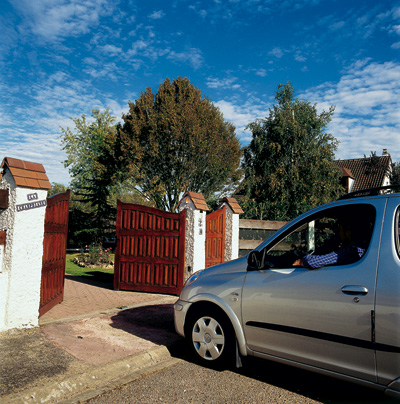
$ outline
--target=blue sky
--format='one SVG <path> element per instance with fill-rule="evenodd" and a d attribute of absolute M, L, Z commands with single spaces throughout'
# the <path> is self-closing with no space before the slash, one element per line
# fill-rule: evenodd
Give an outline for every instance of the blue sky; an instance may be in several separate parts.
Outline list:
<path fill-rule="evenodd" d="M 166 78 L 186 77 L 219 107 L 226 119 L 232 122 L 243 145 L 248 144 L 252 134 L 244 129 L 248 123 L 268 115 L 278 84 L 292 82 L 296 96 L 317 104 L 320 110 L 335 106 L 336 112 L 328 130 L 341 142 L 335 158 L 359 158 L 375 150 L 379 156 L 386 147 L 395 162 L 400 159 L 400 3 L 392 0 L 165 0 L 71 0 L 2 0 L 0 13 L 0 159 L 8 156 L 44 164 L 50 181 L 69 184 L 68 171 L 61 162 L 66 158 L 60 147 L 60 127 L 74 127 L 71 117 L 89 116 L 94 108 L 102 110 L 108 107 L 119 120 L 128 109 L 128 100 L 134 101 L 147 86 L 155 91 Z"/>

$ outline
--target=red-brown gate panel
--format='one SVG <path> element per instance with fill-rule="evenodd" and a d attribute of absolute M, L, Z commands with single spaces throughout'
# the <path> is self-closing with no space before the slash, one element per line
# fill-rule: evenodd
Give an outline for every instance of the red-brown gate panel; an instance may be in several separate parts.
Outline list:
<path fill-rule="evenodd" d="M 212 213 L 206 216 L 206 267 L 208 267 L 219 264 L 224 262 L 225 236 L 225 221 L 226 207 L 224 206 L 223 208 Z"/>
<path fill-rule="evenodd" d="M 41 283 L 41 296 L 39 312 L 39 316 L 43 315 L 58 303 L 63 301 L 66 254 L 66 249 L 68 225 L 68 219 L 70 192 L 69 190 L 65 193 L 58 194 L 48 198 L 45 216 L 45 223 L 43 247 L 42 272 Z"/>
<path fill-rule="evenodd" d="M 141 291 L 174 294 L 179 294 L 183 286 L 184 278 L 185 238 L 186 216 L 186 211 L 176 214 L 141 205 L 127 204 L 118 201 L 117 210 L 117 246 L 115 254 L 114 281 L 114 289 Z"/>

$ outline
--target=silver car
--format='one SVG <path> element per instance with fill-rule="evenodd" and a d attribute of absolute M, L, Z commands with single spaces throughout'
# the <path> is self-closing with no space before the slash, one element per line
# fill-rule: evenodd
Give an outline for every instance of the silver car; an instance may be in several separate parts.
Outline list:
<path fill-rule="evenodd" d="M 379 189 L 349 196 L 344 199 L 321 206 L 302 215 L 286 225 L 245 257 L 197 272 L 188 279 L 174 308 L 176 331 L 187 339 L 197 359 L 207 364 L 216 364 L 234 359 L 239 366 L 241 356 L 257 356 L 359 383 L 385 391 L 389 395 L 400 397 L 400 193 L 388 194 L 388 190 Z"/>

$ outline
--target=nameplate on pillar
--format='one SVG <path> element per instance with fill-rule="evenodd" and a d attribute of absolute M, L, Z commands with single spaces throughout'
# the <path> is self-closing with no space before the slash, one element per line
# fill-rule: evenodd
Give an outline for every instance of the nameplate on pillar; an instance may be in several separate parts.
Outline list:
<path fill-rule="evenodd" d="M 19 212 L 23 211 L 47 206 L 47 200 L 40 200 L 42 201 L 38 201 L 26 203 L 18 205 L 16 205 L 16 211 Z"/>

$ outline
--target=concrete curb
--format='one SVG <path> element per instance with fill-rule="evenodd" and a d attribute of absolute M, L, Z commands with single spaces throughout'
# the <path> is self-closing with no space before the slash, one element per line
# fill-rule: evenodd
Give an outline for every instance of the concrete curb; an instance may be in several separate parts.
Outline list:
<path fill-rule="evenodd" d="M 61 382 L 50 382 L 48 385 L 32 387 L 22 392 L 1 397 L 1 404 L 9 404 L 64 403 L 75 403 L 80 401 L 83 397 L 79 399 L 76 396 L 84 394 L 85 400 L 96 396 L 112 388 L 125 384 L 143 374 L 152 367 L 155 367 L 155 371 L 160 368 L 172 365 L 180 360 L 171 358 L 170 354 L 166 346 L 162 346 L 124 358 L 124 359 L 95 367 L 81 374 L 72 376 Z M 165 364 L 162 366 L 156 366 L 161 364 Z"/>

